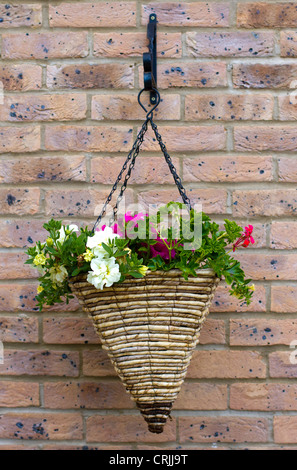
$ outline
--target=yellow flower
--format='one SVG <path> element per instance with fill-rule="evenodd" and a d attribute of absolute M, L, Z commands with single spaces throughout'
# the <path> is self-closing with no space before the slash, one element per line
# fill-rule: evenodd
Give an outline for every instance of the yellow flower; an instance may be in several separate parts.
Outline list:
<path fill-rule="evenodd" d="M 47 247 L 48 246 L 50 247 L 53 246 L 53 239 L 50 237 L 49 236 L 46 240 Z"/>
<path fill-rule="evenodd" d="M 255 286 L 253 283 L 250 287 L 249 285 L 248 287 L 251 291 L 255 291 Z"/>
<path fill-rule="evenodd" d="M 139 273 L 143 275 L 144 276 L 145 276 L 148 270 L 148 267 L 147 267 L 143 265 L 139 267 Z"/>
<path fill-rule="evenodd" d="M 40 284 L 37 288 L 37 294 L 40 294 L 44 289 Z"/>
<path fill-rule="evenodd" d="M 33 262 L 36 266 L 41 265 L 41 266 L 45 264 L 46 262 L 46 258 L 44 254 L 43 253 L 39 253 L 41 254 L 36 255 L 33 261 Z"/>
<path fill-rule="evenodd" d="M 83 254 L 83 256 L 85 260 L 85 261 L 89 262 L 94 258 L 94 254 L 90 251 L 92 250 L 87 249 L 86 251 L 87 252 Z"/>

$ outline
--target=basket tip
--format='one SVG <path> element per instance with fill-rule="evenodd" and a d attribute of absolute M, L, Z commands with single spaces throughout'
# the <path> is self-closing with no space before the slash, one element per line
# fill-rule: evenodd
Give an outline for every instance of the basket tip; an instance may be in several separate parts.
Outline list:
<path fill-rule="evenodd" d="M 141 412 L 145 420 L 148 424 L 148 430 L 153 433 L 160 434 L 163 432 L 168 417 L 170 417 L 170 413 L 172 406 L 173 402 L 169 402 L 165 403 L 161 402 L 146 403 L 138 402 L 137 405 Z"/>

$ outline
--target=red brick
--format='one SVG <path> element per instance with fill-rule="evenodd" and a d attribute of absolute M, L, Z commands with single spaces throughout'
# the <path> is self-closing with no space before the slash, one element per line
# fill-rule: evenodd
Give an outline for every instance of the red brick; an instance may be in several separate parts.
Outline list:
<path fill-rule="evenodd" d="M 48 126 L 45 131 L 45 145 L 47 150 L 79 151 L 94 152 L 124 152 L 128 150 L 132 147 L 132 139 L 133 137 L 131 128 L 122 126 L 113 127 L 77 126 L 66 125 L 62 126 Z"/>
<path fill-rule="evenodd" d="M 37 284 L 19 284 L 15 281 L 12 283 L 4 284 L 0 285 L 0 308 L 2 312 L 8 312 L 21 311 L 28 312 L 37 311 L 39 307 L 36 307 L 35 297 L 36 293 Z"/>
<path fill-rule="evenodd" d="M 283 158 L 278 158 L 278 168 L 279 180 L 282 182 L 297 182 L 297 171 L 296 167 L 295 160 L 287 157 L 281 157 Z"/>
<path fill-rule="evenodd" d="M 39 90 L 42 86 L 42 67 L 38 65 L 24 64 L 2 64 L 0 67 L 0 80 L 2 83 L 4 90 L 11 91 L 18 91 Z"/>
<path fill-rule="evenodd" d="M 248 216 L 250 217 L 259 215 L 260 216 L 295 216 L 297 204 L 297 195 L 295 189 L 289 189 L 287 190 L 252 190 L 248 191 L 242 190 L 243 191 L 237 190 L 233 192 L 233 213 L 237 216 Z"/>
<path fill-rule="evenodd" d="M 136 2 L 132 2 L 122 2 L 116 6 L 107 2 L 98 4 L 84 3 L 83 8 L 80 3 L 61 3 L 58 5 L 49 5 L 49 21 L 51 27 L 130 27 L 136 26 Z"/>
<path fill-rule="evenodd" d="M 210 88 L 227 87 L 227 73 L 226 64 L 222 62 L 194 62 L 188 63 L 184 63 L 173 63 L 167 64 L 161 63 L 158 67 L 158 88 L 165 89 L 176 87 L 205 88 Z M 139 69 L 139 81 L 142 87 L 143 85 L 143 68 L 142 65 Z"/>
<path fill-rule="evenodd" d="M 240 261 L 242 268 L 245 272 L 247 277 L 256 280 L 297 280 L 297 255 L 293 254 L 289 255 L 272 253 L 272 255 L 268 254 L 259 254 L 244 252 L 236 253 L 236 258 Z"/>
<path fill-rule="evenodd" d="M 211 318 L 207 318 L 207 319 L 202 328 L 200 337 L 199 342 L 201 344 L 225 344 L 226 341 L 225 334 L 226 336 L 225 323 L 223 320 L 219 320 Z"/>
<path fill-rule="evenodd" d="M 237 442 L 267 442 L 269 435 L 269 431 L 268 420 L 259 418 L 235 416 L 230 416 L 208 417 L 180 417 L 179 422 L 180 438 L 181 442 L 228 442 L 232 443 Z"/>
<path fill-rule="evenodd" d="M 186 33 L 186 37 L 187 55 L 195 57 L 251 57 L 272 56 L 274 51 L 274 32 L 265 32 L 255 33 L 243 31 L 231 32 L 193 32 L 195 31 Z"/>
<path fill-rule="evenodd" d="M 138 57 L 147 52 L 148 47 L 147 34 L 140 32 L 135 33 L 125 32 L 121 33 L 114 31 L 110 31 L 107 33 L 94 33 L 94 55 L 100 57 Z M 157 53 L 158 57 L 166 58 L 167 57 L 181 57 L 182 53 L 181 37 L 181 33 L 169 33 L 159 32 L 157 36 Z"/>
<path fill-rule="evenodd" d="M 147 425 L 141 416 L 127 415 L 118 416 L 108 415 L 94 415 L 87 418 L 86 422 L 87 442 L 129 442 L 133 441 L 142 442 L 161 442 L 176 441 L 176 423 L 174 418 L 167 423 L 163 433 L 157 435 L 149 432 L 147 428 Z"/>
<path fill-rule="evenodd" d="M 218 125 L 208 126 L 193 126 L 182 127 L 172 126 L 163 126 L 158 128 L 158 132 L 160 133 L 168 151 L 180 152 L 193 151 L 205 151 L 224 150 L 226 145 L 226 131 L 223 126 Z M 142 149 L 146 151 L 160 151 L 159 143 L 156 140 L 155 135 L 151 129 L 149 129 L 145 136 Z"/>
<path fill-rule="evenodd" d="M 142 120 L 146 117 L 143 109 L 138 106 L 137 97 L 136 95 L 104 95 L 100 94 L 92 97 L 92 119 L 97 120 L 135 120 L 137 119 Z M 180 120 L 180 95 L 165 95 L 161 98 L 161 102 L 154 112 L 154 116 L 156 120 Z M 149 110 L 151 106 L 145 98 L 144 103 Z"/>
<path fill-rule="evenodd" d="M 274 221 L 271 225 L 271 236 L 270 247 L 277 249 L 293 249 L 297 248 L 297 239 L 296 235 L 297 225 L 297 221 L 281 222 L 283 221 Z"/>
<path fill-rule="evenodd" d="M 227 386 L 225 385 L 210 383 L 198 383 L 185 381 L 182 387 L 177 399 L 174 404 L 174 410 L 223 410 L 227 409 Z"/>
<path fill-rule="evenodd" d="M 152 183 L 161 184 L 170 184 L 174 181 L 164 157 L 156 156 L 147 158 L 140 156 L 137 160 L 129 181 L 129 184 L 148 184 Z M 91 160 L 91 182 L 105 184 L 113 184 L 115 181 L 125 161 L 125 157 L 96 157 Z M 173 162 L 177 169 L 179 166 L 179 160 L 176 158 L 172 158 Z"/>
<path fill-rule="evenodd" d="M 297 13 L 294 2 L 281 2 L 277 3 L 259 2 L 255 2 L 251 3 L 239 3 L 237 10 L 237 27 L 253 28 L 270 27 L 275 28 L 297 26 Z"/>
<path fill-rule="evenodd" d="M 37 188 L 24 189 L 22 188 L 14 188 L 6 189 L 2 188 L 0 191 L 0 206 L 1 208 L 0 213 L 2 214 L 31 215 L 36 214 L 39 210 L 40 190 Z"/>
<path fill-rule="evenodd" d="M 79 353 L 74 351 L 65 351 L 33 350 L 12 350 L 5 348 L 4 351 L 4 364 L 0 365 L 0 376 L 20 376 L 24 375 L 29 376 L 62 376 L 77 377 L 79 374 Z"/>
<path fill-rule="evenodd" d="M 246 311 L 255 312 L 266 312 L 266 297 L 265 288 L 262 286 L 256 285 L 251 304 L 248 307 L 245 302 L 234 297 L 229 294 L 229 286 L 219 285 L 219 287 L 217 288 L 215 296 L 211 306 L 211 312 L 248 312 Z"/>
<path fill-rule="evenodd" d="M 92 65 L 86 64 L 68 65 L 49 65 L 47 68 L 47 87 L 55 89 L 65 88 L 69 88 L 73 89 L 78 88 L 82 89 L 105 88 L 134 88 L 134 69 L 133 65 L 113 63 L 115 64 L 107 63 L 105 64 L 96 64 Z"/>
<path fill-rule="evenodd" d="M 278 127 L 280 126 L 256 126 L 258 127 L 250 126 L 242 126 L 234 129 L 235 150 L 242 151 L 263 151 L 270 150 L 279 152 L 296 151 L 296 130 L 294 127 L 286 126 Z"/>
<path fill-rule="evenodd" d="M 187 191 L 187 194 L 190 199 L 192 204 L 202 204 L 202 210 L 207 213 L 216 213 L 218 214 L 226 212 L 226 206 L 227 194 L 224 189 L 217 189 L 210 188 L 206 189 L 196 189 Z M 142 207 L 147 208 L 147 205 L 153 204 L 151 205 L 158 206 L 173 201 L 183 202 L 180 196 L 178 196 L 177 188 L 168 190 L 160 188 L 141 192 L 138 193 L 138 201 Z"/>
<path fill-rule="evenodd" d="M 260 411 L 297 411 L 297 389 L 296 385 L 290 385 L 283 383 L 271 383 L 267 384 L 253 383 L 239 383 L 230 385 L 230 405 L 231 409 L 239 410 Z"/>
<path fill-rule="evenodd" d="M 40 149 L 40 126 L 29 127 L 25 127 L 1 127 L 0 132 L 1 143 L 0 144 L 0 153 L 23 153 L 32 152 L 36 151 Z"/>
<path fill-rule="evenodd" d="M 107 354 L 105 350 L 95 349 L 97 350 L 83 351 L 83 372 L 84 376 L 99 377 L 103 377 L 114 376 L 116 375 L 115 371 Z"/>
<path fill-rule="evenodd" d="M 44 400 L 46 408 L 61 409 L 128 409 L 134 408 L 135 406 L 123 386 L 121 382 L 88 382 L 85 381 L 81 382 L 49 382 L 44 384 Z"/>
<path fill-rule="evenodd" d="M 293 121 L 297 120 L 296 93 L 294 90 L 293 96 L 279 96 L 278 99 L 279 115 L 279 119 L 282 121 Z M 292 88 L 296 88 L 295 86 L 293 87 L 292 85 Z M 297 86 L 297 82 L 296 80 L 296 84 Z"/>
<path fill-rule="evenodd" d="M 185 120 L 189 121 L 206 120 L 232 121 L 243 120 L 272 120 L 274 104 L 273 97 L 272 95 L 258 95 L 254 96 L 246 95 L 241 95 L 225 94 L 221 95 L 216 95 L 212 94 L 202 95 L 187 95 L 185 101 Z"/>
<path fill-rule="evenodd" d="M 99 344 L 100 342 L 98 335 L 96 334 L 92 320 L 88 318 L 69 317 L 65 318 L 61 317 L 47 317 L 43 319 L 43 339 L 45 343 L 50 344 Z"/>
<path fill-rule="evenodd" d="M 88 41 L 87 32 L 65 32 L 57 31 L 53 32 L 48 32 L 20 33 L 16 34 L 8 33 L 2 35 L 2 57 L 8 59 L 42 59 L 86 57 L 88 54 Z"/>
<path fill-rule="evenodd" d="M 40 405 L 39 394 L 39 383 L 27 382 L 5 381 L 1 380 L 0 399 L 0 406 L 4 408 L 23 407 L 38 406 Z"/>
<path fill-rule="evenodd" d="M 183 158 L 183 182 L 198 182 L 202 181 L 219 182 L 235 182 L 258 181 L 273 181 L 273 175 L 272 157 L 266 156 L 247 156 L 243 155 L 237 156 L 209 156 L 205 157 L 196 157 Z"/>
<path fill-rule="evenodd" d="M 274 416 L 274 439 L 276 443 L 287 444 L 297 444 L 297 416 L 290 416 Z"/>
<path fill-rule="evenodd" d="M 281 57 L 297 57 L 297 46 L 296 42 L 297 38 L 297 34 L 296 31 L 288 30 L 290 31 L 280 31 L 280 53 Z"/>
<path fill-rule="evenodd" d="M 30 27 L 39 27 L 42 23 L 42 5 L 38 4 L 0 4 L 0 16 L 1 20 L 0 29 L 5 28 Z"/>
<path fill-rule="evenodd" d="M 292 88 L 292 83 L 296 80 L 297 66 L 294 64 L 262 64 L 259 63 L 255 64 L 234 64 L 233 69 L 233 82 L 235 88 L 244 88 L 261 89 L 265 88 L 276 89 L 288 89 Z"/>
<path fill-rule="evenodd" d="M 214 2 L 210 3 L 201 2 L 187 3 L 178 3 L 168 2 L 166 3 L 151 3 L 142 6 L 142 23 L 143 25 L 147 24 L 149 15 L 154 12 L 157 14 L 158 23 L 163 26 L 175 26 L 179 27 L 184 26 L 219 27 L 229 26 L 229 3 L 218 3 Z"/>
<path fill-rule="evenodd" d="M 26 220 L 22 219 L 21 221 L 13 219 L 6 219 L 2 221 L 0 232 L 0 246 L 6 248 L 23 248 L 27 246 L 31 246 L 39 240 L 45 240 L 47 233 L 42 227 L 44 221 L 31 219 L 32 220 Z"/>
<path fill-rule="evenodd" d="M 0 269 L 0 280 L 15 279 L 28 279 L 35 278 L 39 277 L 37 270 L 32 269 L 32 265 L 24 265 L 25 261 L 29 258 L 26 254 L 22 253 L 17 253 L 5 252 L 1 254 Z"/>
<path fill-rule="evenodd" d="M 5 413 L 0 416 L 0 438 L 4 439 L 8 439 L 57 440 L 69 440 L 82 439 L 83 435 L 83 425 L 82 416 L 77 413 L 71 413 L 67 414 L 63 413 L 44 413 Z"/>
<path fill-rule="evenodd" d="M 269 368 L 271 377 L 284 378 L 296 378 L 297 376 L 296 351 L 296 349 L 292 348 L 293 349 L 285 348 L 289 350 L 283 351 L 275 351 L 269 355 Z"/>
<path fill-rule="evenodd" d="M 80 120 L 86 118 L 87 104 L 86 99 L 86 95 L 82 94 L 46 95 L 31 95 L 27 94 L 25 95 L 11 95 L 4 98 L 3 106 L 0 107 L 0 121 L 22 122 L 33 121 L 57 121 Z"/>
<path fill-rule="evenodd" d="M 211 379 L 213 378 L 220 379 L 262 378 L 266 378 L 266 366 L 262 356 L 258 352 L 242 350 L 231 351 L 229 350 L 202 350 L 198 351 L 194 351 L 188 371 L 187 378 Z"/>
<path fill-rule="evenodd" d="M 285 320 L 281 319 L 265 319 L 246 318 L 239 320 L 230 320 L 230 346 L 254 346 L 277 345 L 290 345 L 293 340 L 297 340 L 297 322 L 289 319 Z"/>
<path fill-rule="evenodd" d="M 39 340 L 38 335 L 38 320 L 37 318 L 20 315 L 18 316 L 5 316 L 1 315 L 0 326 L 1 326 L 0 333 L 0 340 L 5 343 L 17 343 L 21 342 L 26 343 L 38 343 Z"/>

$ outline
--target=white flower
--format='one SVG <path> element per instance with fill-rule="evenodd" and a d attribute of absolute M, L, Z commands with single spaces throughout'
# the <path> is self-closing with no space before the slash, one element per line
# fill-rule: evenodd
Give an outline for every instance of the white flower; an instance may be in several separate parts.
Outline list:
<path fill-rule="evenodd" d="M 113 228 L 107 227 L 106 226 L 104 230 L 96 231 L 94 235 L 90 237 L 88 237 L 86 245 L 89 249 L 102 248 L 102 243 L 108 244 L 109 240 L 114 240 L 114 239 L 119 237 L 119 235 L 114 233 L 112 229 Z M 93 251 L 95 255 L 97 254 Z"/>
<path fill-rule="evenodd" d="M 63 282 L 68 275 L 68 273 L 65 267 L 63 266 L 55 265 L 49 269 L 50 277 L 51 281 L 55 284 L 60 285 L 62 285 Z"/>
<path fill-rule="evenodd" d="M 64 226 L 63 225 L 59 231 L 59 234 L 60 236 L 58 240 L 57 241 L 61 243 L 63 243 L 64 242 L 67 235 L 66 234 Z M 74 224 L 70 225 L 69 224 L 68 229 L 66 226 L 66 230 L 73 231 L 79 231 L 78 226 Z"/>
<path fill-rule="evenodd" d="M 87 279 L 88 282 L 95 286 L 96 289 L 100 289 L 102 290 L 104 286 L 109 287 L 113 285 L 113 283 L 117 282 L 121 279 L 121 274 L 119 270 L 119 266 L 116 262 L 116 258 L 112 257 L 108 259 L 100 258 L 96 258 L 92 259 L 91 264 L 91 270 L 88 274 Z"/>

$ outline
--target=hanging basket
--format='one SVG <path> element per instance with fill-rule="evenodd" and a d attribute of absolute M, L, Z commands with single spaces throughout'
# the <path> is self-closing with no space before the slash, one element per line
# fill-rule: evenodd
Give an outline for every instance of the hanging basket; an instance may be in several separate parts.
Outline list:
<path fill-rule="evenodd" d="M 192 353 L 198 342 L 201 327 L 208 313 L 219 280 L 211 269 L 197 271 L 197 277 L 191 277 L 185 281 L 179 270 L 149 272 L 143 279 L 128 278 L 122 283 L 99 291 L 86 280 L 86 275 L 80 275 L 71 279 L 70 284 L 72 291 L 78 299 L 84 311 L 92 318 L 94 326 L 102 342 L 102 347 L 106 349 L 117 373 L 123 382 L 126 389 L 139 408 L 152 433 L 161 433 L 186 375 Z"/>

